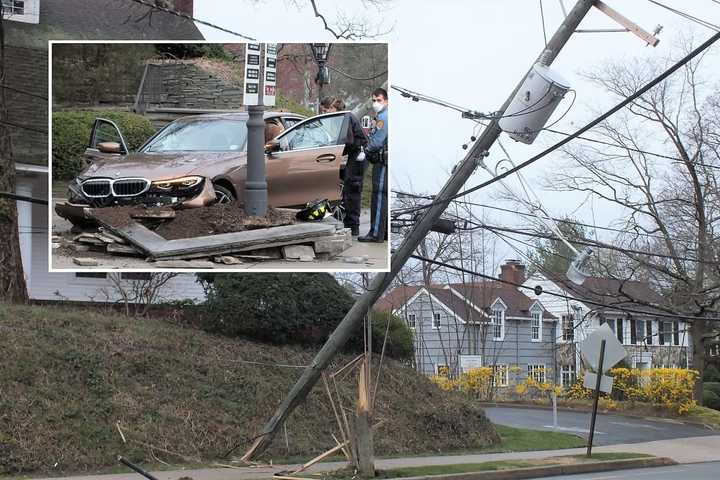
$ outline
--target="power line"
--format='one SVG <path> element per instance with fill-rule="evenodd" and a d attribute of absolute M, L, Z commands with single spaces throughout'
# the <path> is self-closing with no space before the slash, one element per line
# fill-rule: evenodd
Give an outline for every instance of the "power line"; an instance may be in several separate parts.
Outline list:
<path fill-rule="evenodd" d="M 48 200 L 36 198 L 31 197 L 8 192 L 0 192 L 0 198 L 7 198 L 12 199 L 18 201 L 23 201 L 36 204 L 47 205 L 49 204 Z"/>
<path fill-rule="evenodd" d="M 432 202 L 415 208 L 414 211 L 426 210 L 435 204 L 444 204 L 451 201 L 469 194 L 493 184 L 532 164 L 556 150 L 602 122 L 638 98 L 663 81 L 695 57 L 704 51 L 716 42 L 720 37 L 720 32 L 711 37 L 701 45 L 647 84 L 633 94 L 626 98 L 609 110 L 564 139 L 551 146 L 543 151 L 518 165 L 478 185 L 460 192 L 440 202 Z"/>
<path fill-rule="evenodd" d="M 10 126 L 16 128 L 46 135 L 48 134 L 48 130 L 37 129 L 33 127 L 28 126 L 19 124 L 5 120 L 0 120 L 0 125 Z"/>
<path fill-rule="evenodd" d="M 246 39 L 255 41 L 257 39 L 228 29 L 194 17 L 190 15 L 157 5 L 157 4 L 148 0 L 129 0 L 131 1 L 148 7 L 154 10 L 159 10 L 169 14 L 189 20 L 215 29 L 221 31 Z"/>
<path fill-rule="evenodd" d="M 679 16 L 692 21 L 700 25 L 720 33 L 720 26 L 711 23 L 676 9 L 668 6 L 659 2 L 655 0 L 647 0 L 651 3 L 668 10 L 674 13 Z"/>
<path fill-rule="evenodd" d="M 546 32 L 545 21 L 543 5 L 542 0 L 539 0 L 540 15 L 543 35 L 545 47 L 547 47 L 547 36 Z"/>
<path fill-rule="evenodd" d="M 6 85 L 0 85 L 1 88 L 32 97 L 47 101 L 48 97 L 41 95 L 25 90 L 18 88 L 14 86 Z"/>
<path fill-rule="evenodd" d="M 544 294 L 568 300 L 575 300 L 587 304 L 609 309 L 617 310 L 625 313 L 629 313 L 658 316 L 668 318 L 675 318 L 681 320 L 700 320 L 705 321 L 720 322 L 720 317 L 701 317 L 660 312 L 649 312 L 617 305 L 610 305 L 584 299 L 580 299 L 570 296 L 540 289 L 540 294 Z M 531 287 L 521 284 L 460 267 L 448 263 L 442 262 L 418 255 L 412 253 L 411 258 L 432 264 L 489 280 L 510 285 L 519 288 L 533 291 L 537 296 L 537 291 L 535 287 Z M 634 300 L 630 298 L 630 301 Z"/>
<path fill-rule="evenodd" d="M 338 73 L 352 80 L 361 81 L 367 81 L 374 80 L 388 73 L 387 69 L 385 71 L 370 77 L 364 78 L 359 78 L 351 75 L 335 67 L 325 64 L 329 69 Z"/>

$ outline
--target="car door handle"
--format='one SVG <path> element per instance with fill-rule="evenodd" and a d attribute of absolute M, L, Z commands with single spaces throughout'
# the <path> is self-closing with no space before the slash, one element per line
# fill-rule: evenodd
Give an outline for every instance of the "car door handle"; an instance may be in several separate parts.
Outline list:
<path fill-rule="evenodd" d="M 316 158 L 316 162 L 321 163 L 327 163 L 332 162 L 336 160 L 336 155 L 332 154 L 323 154 L 325 155 L 321 155 Z"/>

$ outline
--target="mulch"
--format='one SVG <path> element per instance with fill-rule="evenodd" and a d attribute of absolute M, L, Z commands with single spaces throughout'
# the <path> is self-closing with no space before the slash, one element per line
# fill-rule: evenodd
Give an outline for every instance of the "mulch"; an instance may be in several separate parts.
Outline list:
<path fill-rule="evenodd" d="M 176 210 L 174 218 L 165 220 L 147 219 L 133 219 L 132 215 L 172 210 L 166 207 L 156 207 L 148 208 L 140 206 L 120 207 L 111 207 L 93 210 L 92 214 L 103 223 L 116 227 L 123 227 L 138 221 L 159 235 L 168 240 L 180 239 L 235 232 L 295 224 L 294 213 L 269 207 L 266 216 L 247 216 L 242 208 L 236 203 L 213 205 L 206 207 Z"/>

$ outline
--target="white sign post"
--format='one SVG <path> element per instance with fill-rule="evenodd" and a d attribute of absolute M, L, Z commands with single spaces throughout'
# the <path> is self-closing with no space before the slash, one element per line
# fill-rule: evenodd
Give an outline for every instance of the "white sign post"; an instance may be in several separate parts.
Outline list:
<path fill-rule="evenodd" d="M 261 76 L 261 45 L 258 43 L 246 43 L 245 67 L 244 86 L 243 105 L 259 105 L 259 99 Z"/>
<path fill-rule="evenodd" d="M 585 373 L 584 387 L 594 389 L 593 404 L 587 449 L 587 457 L 591 456 L 600 390 L 610 394 L 612 387 L 612 378 L 603 374 L 627 356 L 627 351 L 617 339 L 614 333 L 607 324 L 603 324 L 589 335 L 580 345 L 582 355 L 591 367 L 595 368 L 595 373 Z"/>
<path fill-rule="evenodd" d="M 266 106 L 275 106 L 276 92 L 277 56 L 277 44 L 269 43 L 265 45 L 265 62 L 263 100 L 263 104 Z"/>

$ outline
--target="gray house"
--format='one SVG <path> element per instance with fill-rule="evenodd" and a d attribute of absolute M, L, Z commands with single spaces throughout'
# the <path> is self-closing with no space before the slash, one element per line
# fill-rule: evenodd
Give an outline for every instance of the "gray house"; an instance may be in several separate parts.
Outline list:
<path fill-rule="evenodd" d="M 526 295 L 514 287 L 495 281 L 485 281 L 478 283 L 454 284 L 423 286 L 401 286 L 390 291 L 374 306 L 379 310 L 389 310 L 405 319 L 414 333 L 416 369 L 428 375 L 438 374 L 455 376 L 471 368 L 490 366 L 496 370 L 496 385 L 503 387 L 515 384 L 530 376 L 539 381 L 559 381 L 556 354 L 556 317 L 546 310 L 541 302 Z M 501 278 L 518 283 L 524 283 L 525 266 L 516 261 L 510 261 L 501 267 Z"/>

